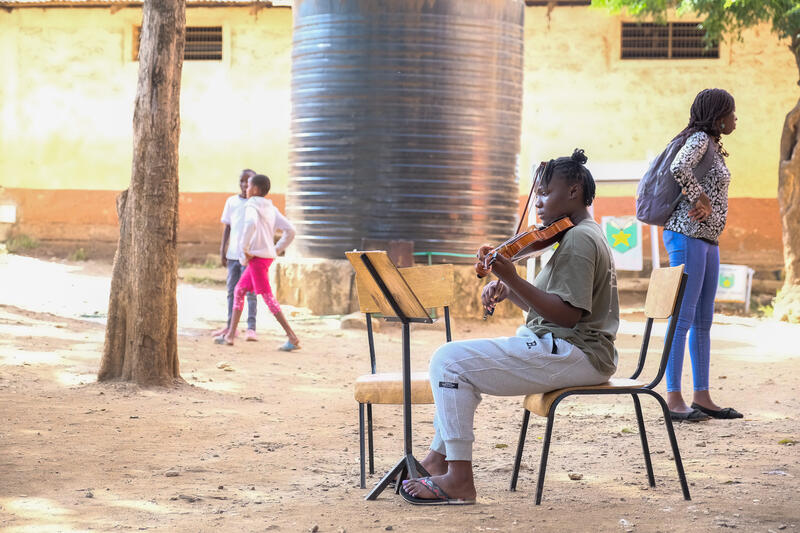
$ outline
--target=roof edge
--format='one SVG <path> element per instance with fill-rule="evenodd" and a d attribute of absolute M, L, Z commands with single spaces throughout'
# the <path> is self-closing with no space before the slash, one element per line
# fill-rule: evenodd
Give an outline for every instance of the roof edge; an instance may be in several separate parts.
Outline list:
<path fill-rule="evenodd" d="M 0 0 L 0 9 L 7 11 L 26 8 L 112 8 L 116 9 L 131 8 L 141 8 L 144 0 L 4 0 Z M 279 8 L 292 7 L 292 0 L 186 0 L 186 8 L 209 7 L 238 7 L 261 8 Z"/>

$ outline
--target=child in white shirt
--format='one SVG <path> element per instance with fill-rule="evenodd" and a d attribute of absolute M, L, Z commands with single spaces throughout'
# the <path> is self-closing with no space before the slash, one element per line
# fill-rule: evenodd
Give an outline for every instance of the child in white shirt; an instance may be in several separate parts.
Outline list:
<path fill-rule="evenodd" d="M 250 169 L 246 169 L 241 172 L 239 179 L 240 194 L 230 196 L 226 201 L 220 221 L 225 225 L 221 242 L 220 255 L 222 266 L 227 267 L 227 319 L 226 326 L 212 333 L 213 337 L 225 335 L 229 329 L 233 306 L 235 288 L 245 268 L 239 261 L 240 255 L 240 242 L 244 219 L 244 208 L 247 201 L 246 191 L 248 184 L 248 179 L 257 173 Z M 246 294 L 248 312 L 245 340 L 252 341 L 257 340 L 256 327 L 257 300 L 255 294 L 251 292 Z"/>
<path fill-rule="evenodd" d="M 244 297 L 247 292 L 260 294 L 286 333 L 288 341 L 278 348 L 283 351 L 291 351 L 299 349 L 299 339 L 291 328 L 273 294 L 269 281 L 268 270 L 277 255 L 285 250 L 295 237 L 295 228 L 274 206 L 271 201 L 265 198 L 271 187 L 269 177 L 260 174 L 248 178 L 247 195 L 248 199 L 245 205 L 244 223 L 240 243 L 240 263 L 246 265 L 234 292 L 233 312 L 228 332 L 215 338 L 215 343 L 220 344 L 233 345 L 234 336 L 244 305 Z M 282 235 L 278 242 L 274 242 L 275 230 L 282 230 Z"/>

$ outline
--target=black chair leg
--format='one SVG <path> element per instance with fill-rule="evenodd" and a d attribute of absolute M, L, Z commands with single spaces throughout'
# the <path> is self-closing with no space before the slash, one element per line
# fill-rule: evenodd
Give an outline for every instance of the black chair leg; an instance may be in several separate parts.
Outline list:
<path fill-rule="evenodd" d="M 637 394 L 631 394 L 634 404 L 642 447 L 646 466 L 647 474 L 650 487 L 656 487 L 653 471 L 649 449 L 640 402 Z"/>
<path fill-rule="evenodd" d="M 651 391 L 649 394 L 657 399 L 662 408 L 664 419 L 673 453 L 674 458 L 683 494 L 685 500 L 690 501 L 691 499 L 678 445 L 668 407 L 664 399 L 657 393 Z"/>
<path fill-rule="evenodd" d="M 369 467 L 369 474 L 375 474 L 374 465 L 374 455 L 373 432 L 372 404 L 367 404 L 368 438 Z"/>
<path fill-rule="evenodd" d="M 530 413 L 527 409 L 523 409 L 523 416 L 515 459 L 510 487 L 510 491 L 515 491 L 516 488 L 523 450 L 526 438 L 527 429 L 529 423 Z"/>
<path fill-rule="evenodd" d="M 556 403 L 551 406 L 548 417 L 543 445 L 538 478 L 535 504 L 540 505 L 542 497 L 543 487 L 544 483 L 551 436 L 554 422 L 554 418 Z"/>
<path fill-rule="evenodd" d="M 364 423 L 364 404 L 359 403 L 359 435 L 360 457 L 360 488 L 366 488 L 365 481 L 365 446 Z"/>

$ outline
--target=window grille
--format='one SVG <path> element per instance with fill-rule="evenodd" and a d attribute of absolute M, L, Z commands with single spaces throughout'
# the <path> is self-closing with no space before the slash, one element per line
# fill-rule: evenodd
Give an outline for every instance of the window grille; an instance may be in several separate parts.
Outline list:
<path fill-rule="evenodd" d="M 222 60 L 222 27 L 218 26 L 212 27 L 199 27 L 195 26 L 191 27 L 187 26 L 185 36 L 186 40 L 185 44 L 184 57 L 184 61 L 195 60 Z M 138 62 L 141 27 L 136 25 L 133 34 L 133 59 Z"/>
<path fill-rule="evenodd" d="M 525 5 L 530 6 L 547 6 L 551 5 L 558 6 L 587 6 L 591 5 L 591 0 L 525 0 Z"/>
<path fill-rule="evenodd" d="M 623 22 L 621 32 L 621 59 L 684 59 L 719 58 L 719 45 L 715 44 L 707 48 L 704 38 L 706 33 L 696 22 L 671 22 L 666 24 L 648 23 L 631 23 Z"/>

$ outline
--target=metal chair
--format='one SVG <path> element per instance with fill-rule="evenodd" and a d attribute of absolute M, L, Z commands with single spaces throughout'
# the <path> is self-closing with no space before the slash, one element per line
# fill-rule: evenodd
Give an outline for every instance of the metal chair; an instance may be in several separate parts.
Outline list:
<path fill-rule="evenodd" d="M 381 311 L 371 297 L 363 284 L 357 275 L 356 280 L 360 311 L 366 315 L 366 321 L 371 373 L 358 376 L 354 384 L 354 396 L 359 405 L 360 482 L 360 488 L 366 488 L 365 477 L 365 410 L 366 419 L 369 467 L 369 473 L 374 475 L 374 459 L 372 406 L 376 404 L 403 405 L 402 373 L 398 372 L 394 373 L 377 373 L 376 358 L 372 323 L 373 315 Z M 444 308 L 446 342 L 451 342 L 450 309 L 454 293 L 454 265 L 440 265 L 407 267 L 398 269 L 408 284 L 426 309 Z M 413 372 L 411 376 L 411 404 L 434 404 L 433 397 L 427 372 Z"/>
<path fill-rule="evenodd" d="M 661 395 L 653 390 L 662 379 L 672 345 L 677 322 L 677 316 L 683 296 L 687 276 L 681 266 L 655 269 L 651 275 L 645 305 L 646 324 L 637 368 L 630 378 L 611 378 L 608 382 L 598 385 L 563 388 L 542 394 L 527 395 L 523 401 L 524 413 L 511 481 L 510 490 L 515 491 L 530 416 L 531 412 L 547 419 L 536 492 L 535 504 L 539 505 L 541 501 L 552 431 L 557 407 L 564 398 L 573 395 L 622 394 L 632 396 L 650 486 L 654 488 L 655 482 L 640 403 L 638 395 L 647 395 L 656 399 L 661 406 L 684 498 L 691 500 L 679 450 L 667 404 Z M 665 338 L 659 367 L 655 378 L 648 383 L 638 380 L 646 359 L 654 319 L 667 319 L 672 317 Z"/>

